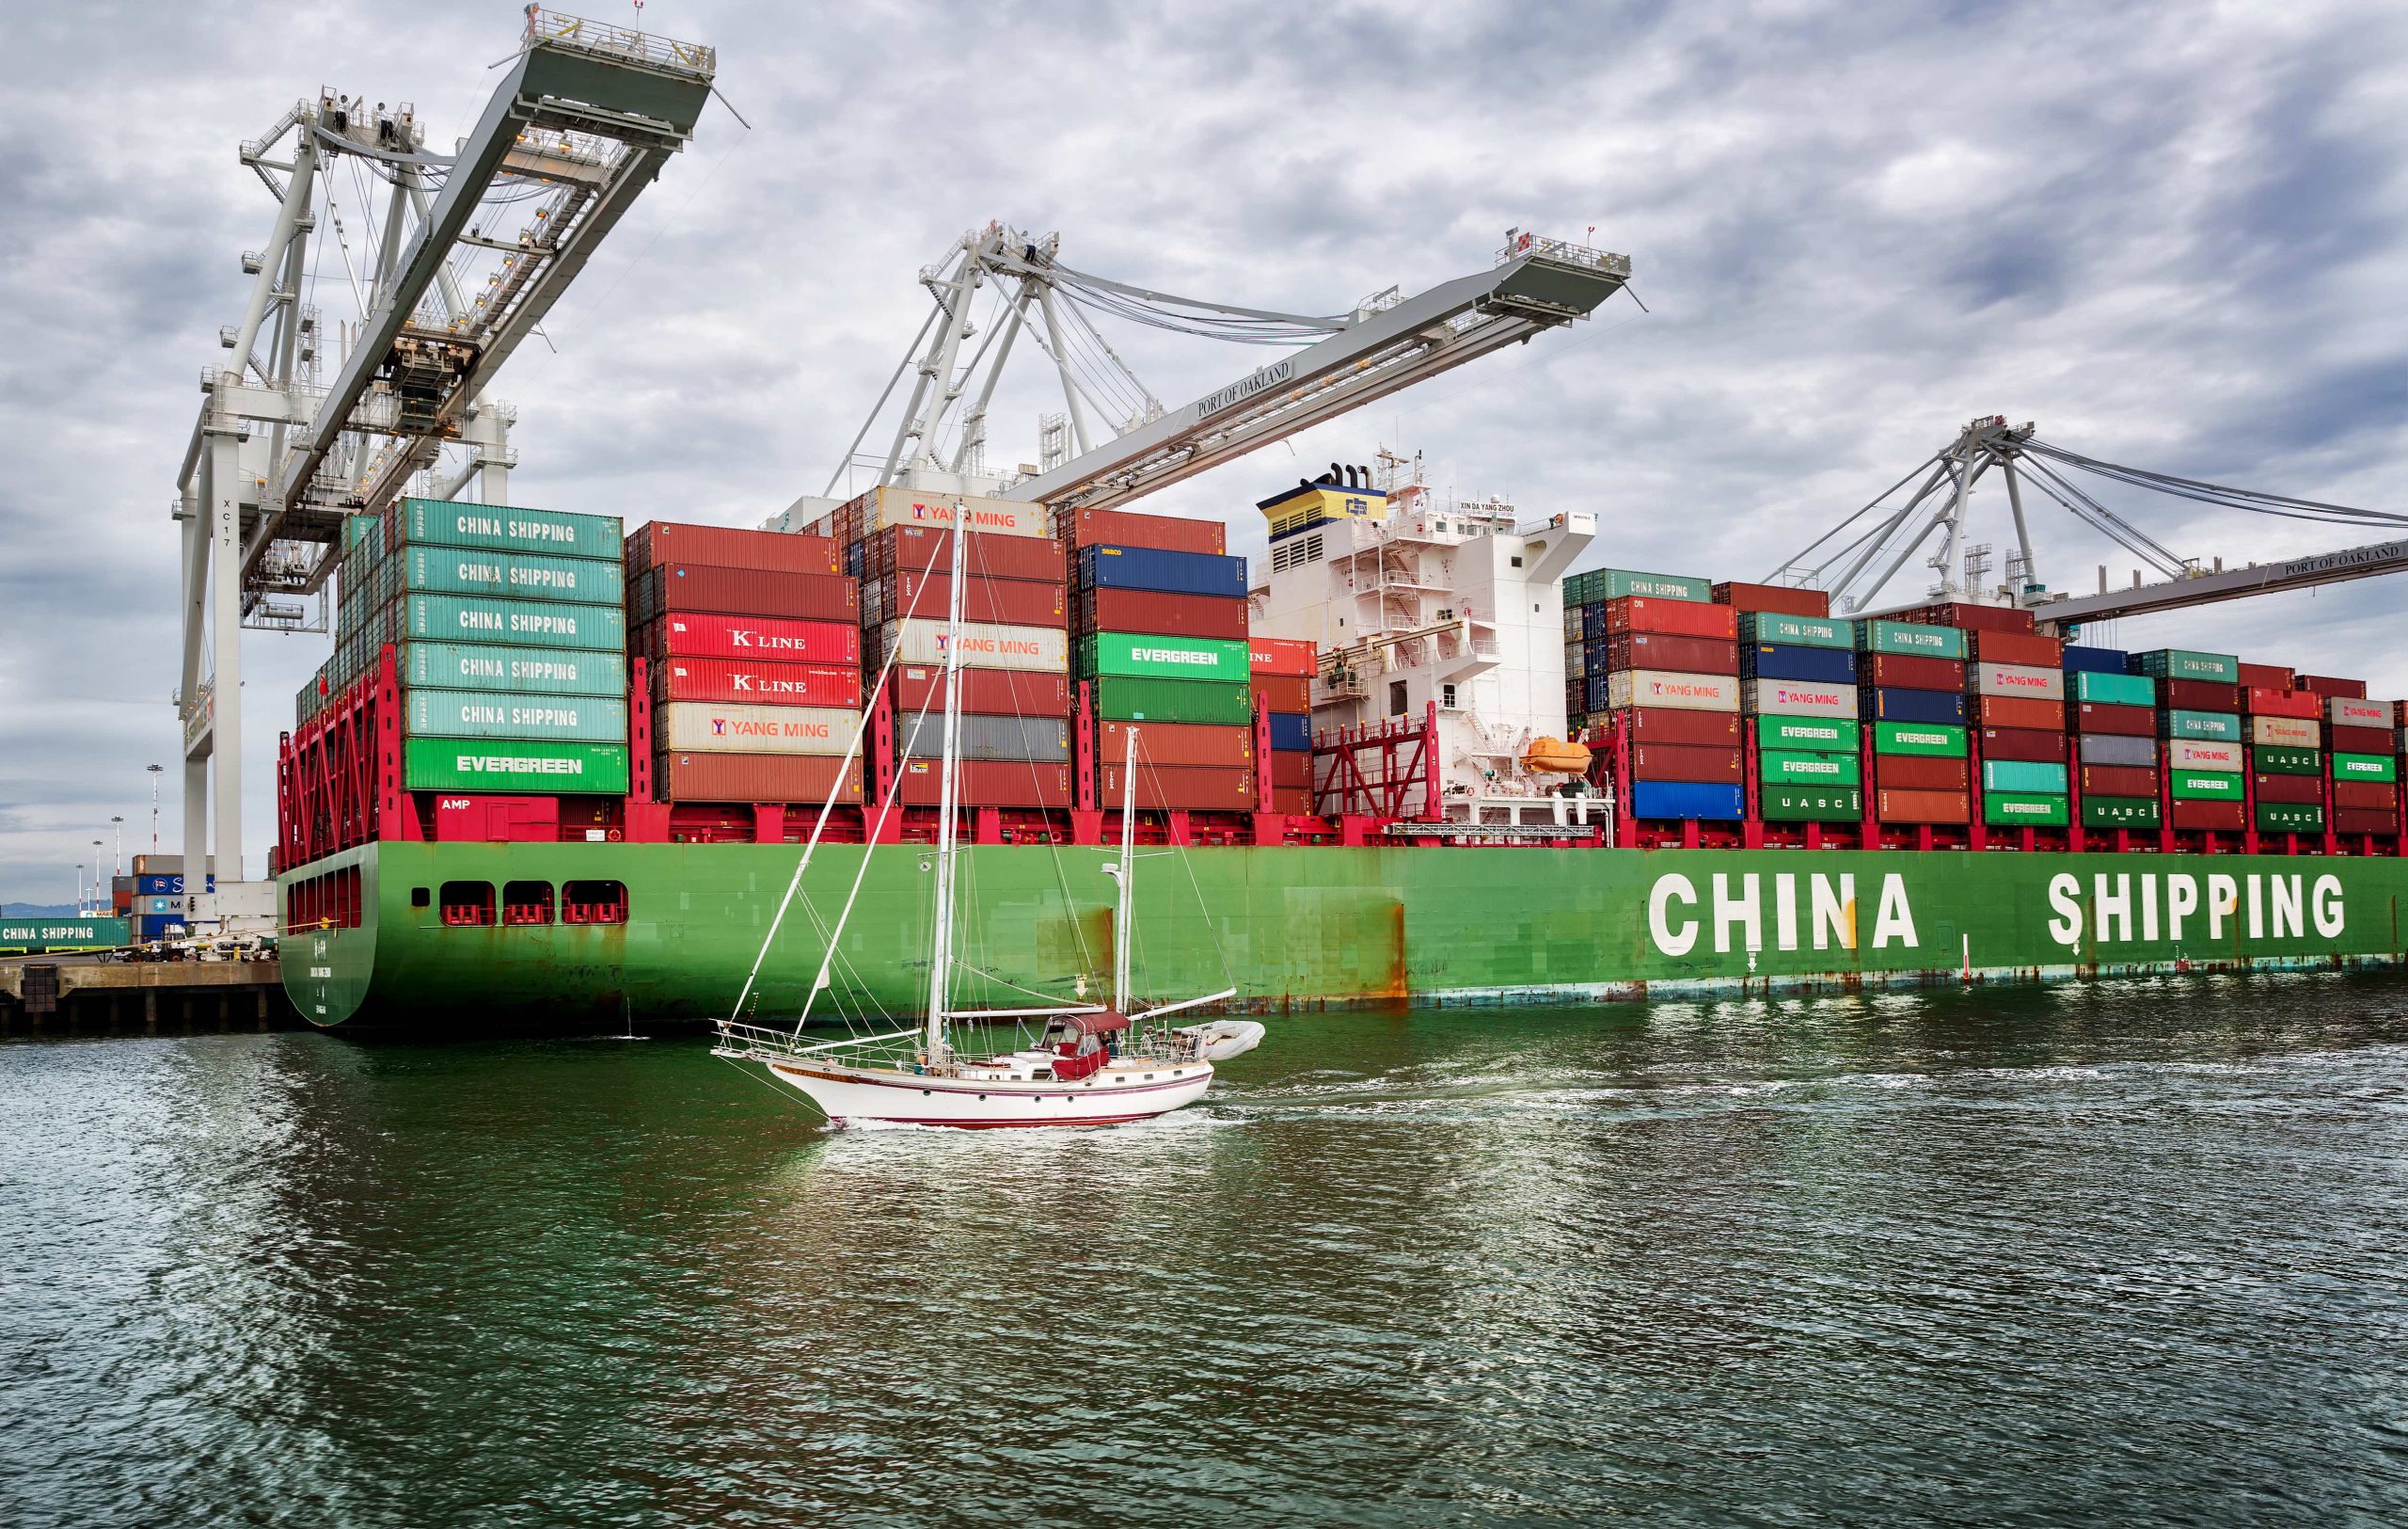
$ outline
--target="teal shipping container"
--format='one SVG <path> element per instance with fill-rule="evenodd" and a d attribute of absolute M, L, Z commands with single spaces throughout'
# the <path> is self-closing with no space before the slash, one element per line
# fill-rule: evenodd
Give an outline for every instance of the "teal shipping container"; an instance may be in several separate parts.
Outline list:
<path fill-rule="evenodd" d="M 1740 641 L 1744 644 L 1777 644 L 1815 647 L 1852 649 L 1858 645 L 1857 622 L 1843 618 L 1805 616 L 1786 613 L 1748 612 L 1739 615 Z"/>
<path fill-rule="evenodd" d="M 404 499 L 400 504 L 401 540 L 406 545 L 450 546 L 610 560 L 623 557 L 624 531 L 620 518 L 420 499 Z"/>
<path fill-rule="evenodd" d="M 496 596 L 508 598 L 600 605 L 621 605 L 626 599 L 624 570 L 619 561 L 491 551 L 475 549 L 413 546 L 405 549 L 398 569 L 401 590 L 413 593 Z"/>
<path fill-rule="evenodd" d="M 403 634 L 411 639 L 554 646 L 594 651 L 625 650 L 627 626 L 622 607 L 539 603 L 473 596 L 409 595 L 400 601 Z"/>
<path fill-rule="evenodd" d="M 628 662 L 624 653 L 466 644 L 413 642 L 402 645 L 399 678 L 402 685 L 510 694 L 520 693 L 623 697 L 628 690 Z"/>
<path fill-rule="evenodd" d="M 2238 715 L 2219 712 L 2208 712 L 2173 709 L 2160 714 L 2159 735 L 2173 740 L 2230 742 L 2242 742 L 2243 736 L 2242 720 Z"/>
<path fill-rule="evenodd" d="M 2151 677 L 2137 675 L 2121 675 L 2092 671 L 2080 671 L 2067 677 L 2074 681 L 2073 698 L 2079 702 L 2146 707 L 2155 706 L 2157 686 Z"/>
<path fill-rule="evenodd" d="M 1961 661 L 1967 656 L 1965 634 L 1960 629 L 1889 620 L 1868 620 L 1859 623 L 1861 647 L 1873 653 L 1908 656 L 1930 657 Z"/>
<path fill-rule="evenodd" d="M 2068 771 L 2067 764 L 2055 762 L 1996 759 L 1986 759 L 1983 763 L 1983 784 L 1985 790 L 2029 795 L 2065 794 L 2067 790 Z"/>
<path fill-rule="evenodd" d="M 557 742 L 626 742 L 628 725 L 628 704 L 625 698 L 566 695 L 501 695 L 479 693 L 420 689 L 409 692 L 404 702 L 404 731 L 411 737 Z"/>

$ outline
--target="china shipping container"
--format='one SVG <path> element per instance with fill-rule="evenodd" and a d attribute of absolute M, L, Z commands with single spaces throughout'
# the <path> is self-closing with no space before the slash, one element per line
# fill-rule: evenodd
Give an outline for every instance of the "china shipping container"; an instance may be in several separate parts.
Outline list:
<path fill-rule="evenodd" d="M 626 536 L 625 558 L 630 579 L 668 563 L 818 574 L 843 573 L 841 544 L 832 537 L 655 520 L 636 529 Z"/>
<path fill-rule="evenodd" d="M 657 702 L 716 702 L 859 709 L 862 703 L 862 675 L 852 664 L 816 665 L 726 660 L 667 659 L 650 667 L 652 693 Z"/>
<path fill-rule="evenodd" d="M 627 661 L 622 653 L 489 645 L 420 642 L 401 645 L 397 657 L 397 677 L 402 685 L 510 693 L 544 693 L 597 696 L 624 695 L 628 688 Z"/>
<path fill-rule="evenodd" d="M 1751 610 L 1735 606 L 1739 610 L 1738 637 L 1742 643 L 1766 643 L 1856 649 L 1858 634 L 1856 623 L 1850 619 Z"/>
<path fill-rule="evenodd" d="M 669 659 L 716 659 L 830 664 L 859 663 L 862 657 L 862 631 L 854 623 L 673 613 L 639 628 L 637 650 L 656 664 Z"/>
<path fill-rule="evenodd" d="M 1859 647 L 1878 654 L 1945 659 L 1962 662 L 1967 657 L 1966 634 L 1957 629 L 1886 619 L 1869 619 L 1859 623 Z"/>
<path fill-rule="evenodd" d="M 403 695 L 403 731 L 412 737 L 600 742 L 625 741 L 627 734 L 628 702 L 622 696 L 515 695 L 416 688 Z"/>
<path fill-rule="evenodd" d="M 393 570 L 396 592 L 491 596 L 507 598 L 578 604 L 618 605 L 625 600 L 626 580 L 618 559 L 599 560 L 529 553 L 508 553 L 464 549 L 413 547 L 385 565 Z"/>
<path fill-rule="evenodd" d="M 863 795 L 862 765 L 858 757 L 848 761 L 841 756 L 772 755 L 672 751 L 656 756 L 655 788 L 660 799 L 673 803 L 784 803 L 813 806 L 826 801 L 832 786 L 839 803 L 860 803 Z"/>
<path fill-rule="evenodd" d="M 1222 597 L 1168 595 L 1131 590 L 1103 589 L 1083 592 L 1079 597 L 1074 626 L 1079 632 L 1114 631 L 1212 639 L 1245 639 L 1248 635 L 1248 602 Z"/>
<path fill-rule="evenodd" d="M 615 560 L 622 552 L 624 531 L 620 518 L 406 497 L 386 512 L 378 530 L 386 546 L 432 545 L 542 553 Z M 364 533 L 373 524 L 363 516 L 356 518 Z"/>

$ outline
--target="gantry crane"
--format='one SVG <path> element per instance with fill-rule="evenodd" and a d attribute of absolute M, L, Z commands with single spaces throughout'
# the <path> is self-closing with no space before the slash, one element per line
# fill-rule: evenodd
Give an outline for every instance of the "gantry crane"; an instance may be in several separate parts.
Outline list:
<path fill-rule="evenodd" d="M 689 141 L 714 86 L 714 50 L 529 6 L 521 42 L 476 124 L 451 154 L 429 151 L 415 108 L 323 91 L 297 104 L 240 154 L 277 202 L 267 246 L 242 258 L 254 281 L 240 323 L 219 333 L 226 358 L 202 373 L 203 401 L 180 470 L 175 515 L 182 529 L 182 655 L 177 704 L 184 730 L 184 864 L 202 865 L 213 819 L 222 884 L 241 879 L 241 630 L 313 629 L 302 596 L 322 598 L 346 517 L 381 510 L 417 481 L 434 497 L 453 497 L 473 483 L 485 502 L 505 499 L 513 411 L 487 388 L 667 161 Z M 320 380 L 326 338 L 311 291 L 333 282 L 358 316 L 341 326 L 331 381 Z M 466 455 L 456 472 L 433 473 L 446 446 Z"/>

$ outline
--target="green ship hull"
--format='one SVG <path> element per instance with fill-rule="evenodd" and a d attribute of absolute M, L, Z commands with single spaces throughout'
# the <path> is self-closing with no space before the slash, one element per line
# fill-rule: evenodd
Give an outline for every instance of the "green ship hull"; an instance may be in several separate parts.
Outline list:
<path fill-rule="evenodd" d="M 1200 848 L 1149 858 L 1141 873 L 1132 954 L 1141 992 L 1170 997 L 1236 986 L 1241 1008 L 1546 1002 L 1959 980 L 2056 980 L 2130 972 L 2396 964 L 2402 951 L 2400 912 L 2408 858 L 1960 852 L 1311 847 Z M 316 1023 L 458 1031 L 634 1018 L 699 1021 L 729 1013 L 800 858 L 795 845 L 385 843 L 322 858 L 281 878 L 286 886 L 357 868 L 357 926 L 294 930 L 284 942 L 284 983 L 302 1015 Z M 991 845 L 964 850 L 961 958 L 981 974 L 957 991 L 957 1004 L 1023 1005 L 1112 968 L 1113 892 L 1107 850 Z M 930 883 L 926 850 L 907 844 L 873 854 L 831 978 L 846 1010 L 911 1014 L 924 997 Z M 767 955 L 750 1009 L 764 1018 L 797 1012 L 864 851 L 824 845 Z M 628 896 L 624 924 L 450 927 L 439 915 L 444 884 L 619 882 Z"/>

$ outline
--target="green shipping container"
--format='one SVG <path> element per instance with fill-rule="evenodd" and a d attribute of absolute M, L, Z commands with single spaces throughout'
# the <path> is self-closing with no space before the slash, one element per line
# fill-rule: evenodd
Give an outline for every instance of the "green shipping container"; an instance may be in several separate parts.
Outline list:
<path fill-rule="evenodd" d="M 1798 786 L 1766 786 L 1760 791 L 1760 816 L 1764 820 L 1806 821 L 1838 821 L 1860 820 L 1864 813 L 1861 790 L 1853 788 L 1825 788 Z"/>
<path fill-rule="evenodd" d="M 1742 642 L 1782 644 L 1806 646 L 1853 649 L 1857 643 L 1857 624 L 1850 619 L 1805 616 L 1775 613 L 1743 613 L 1739 618 Z"/>
<path fill-rule="evenodd" d="M 2324 827 L 2324 810 L 2320 804 L 2260 803 L 2256 807 L 2256 825 L 2260 832 L 2320 832 Z"/>
<path fill-rule="evenodd" d="M 2391 757 L 2337 753 L 2332 757 L 2333 777 L 2336 781 L 2375 782 L 2389 783 L 2399 780 L 2397 760 Z"/>
<path fill-rule="evenodd" d="M 1592 599 L 1603 600 L 1633 596 L 1711 603 L 1712 596 L 1710 580 L 1612 568 L 1593 570 Z"/>
<path fill-rule="evenodd" d="M 1857 720 L 1767 715 L 1757 718 L 1756 736 L 1760 749 L 1854 753 L 1860 747 L 1861 725 Z"/>
<path fill-rule="evenodd" d="M 620 653 L 463 644 L 408 643 L 401 647 L 400 676 L 403 685 L 490 693 L 610 696 L 625 696 L 628 688 L 627 660 Z"/>
<path fill-rule="evenodd" d="M 2239 659 L 2234 655 L 2162 648 L 2134 655 L 2143 674 L 2160 678 L 2195 680 L 2225 684 L 2239 684 Z"/>
<path fill-rule="evenodd" d="M 626 745 L 577 742 L 495 742 L 414 738 L 404 742 L 404 788 L 452 791 L 624 794 L 629 787 L 629 755 Z"/>
<path fill-rule="evenodd" d="M 1959 725 L 1876 722 L 1874 725 L 1874 751 L 1877 755 L 1943 757 L 1964 757 L 1968 751 L 1968 729 Z"/>
<path fill-rule="evenodd" d="M 2161 804 L 2154 799 L 2138 797 L 2084 797 L 2082 805 L 2083 825 L 2086 827 L 2145 829 L 2156 829 L 2162 825 Z"/>
<path fill-rule="evenodd" d="M 617 561 L 498 552 L 470 549 L 413 546 L 404 549 L 399 582 L 407 592 L 467 595 L 488 595 L 517 599 L 599 605 L 623 605 L 626 594 L 623 567 Z"/>
<path fill-rule="evenodd" d="M 132 920 L 117 917 L 32 916 L 0 920 L 0 949 L 11 950 L 54 949 L 107 949 L 126 947 L 134 944 Z"/>
<path fill-rule="evenodd" d="M 1102 632 L 1082 639 L 1077 653 L 1077 673 L 1082 677 L 1142 677 L 1248 684 L 1250 672 L 1250 647 L 1246 640 L 1218 640 Z"/>
<path fill-rule="evenodd" d="M 624 531 L 620 518 L 406 498 L 401 503 L 402 539 L 405 545 L 451 546 L 614 560 L 623 557 Z"/>
<path fill-rule="evenodd" d="M 1142 721 L 1244 726 L 1252 722 L 1250 691 L 1246 684 L 1143 677 L 1103 677 L 1095 682 L 1096 715 L 1107 721 Z"/>
<path fill-rule="evenodd" d="M 2063 794 L 2015 792 L 1987 792 L 1984 797 L 1983 820 L 1992 826 L 2067 826 L 2069 821 L 2069 800 Z"/>
<path fill-rule="evenodd" d="M 2270 773 L 2298 775 L 2320 775 L 2322 772 L 2322 755 L 2317 749 L 2275 746 L 2258 746 L 2249 751 L 2253 770 Z"/>
<path fill-rule="evenodd" d="M 619 696 L 508 695 L 461 691 L 416 689 L 404 696 L 404 730 L 411 737 L 538 741 L 625 742 L 628 729 L 628 703 Z"/>
<path fill-rule="evenodd" d="M 2074 698 L 2080 702 L 2148 707 L 2156 703 L 2156 682 L 2147 676 L 2126 675 L 2082 671 L 2068 677 L 2074 680 Z"/>
<path fill-rule="evenodd" d="M 1965 634 L 1960 629 L 1886 620 L 1869 620 L 1860 623 L 1861 645 L 1873 653 L 1963 660 L 1966 655 Z"/>
<path fill-rule="evenodd" d="M 2242 740 L 2242 728 L 2240 717 L 2228 713 L 2169 709 L 2160 715 L 2160 737 L 2187 741 L 2238 742 Z"/>
<path fill-rule="evenodd" d="M 1853 753 L 1810 753 L 1766 750 L 1759 755 L 1761 781 L 1769 784 L 1852 787 L 1861 786 L 1860 758 Z"/>
<path fill-rule="evenodd" d="M 2170 775 L 2170 794 L 2174 800 L 2242 800 L 2244 795 L 2243 784 L 2246 777 L 2240 773 L 2226 773 L 2194 771 L 2175 771 Z"/>
<path fill-rule="evenodd" d="M 479 597 L 411 595 L 403 597 L 403 629 L 408 638 L 455 642 L 545 645 L 592 651 L 624 651 L 627 641 L 624 610 L 609 606 L 560 605 Z"/>
<path fill-rule="evenodd" d="M 2015 795 L 2062 795 L 2067 791 L 2067 765 L 2056 762 L 1990 759 L 1983 762 L 1983 783 L 1985 790 Z"/>

